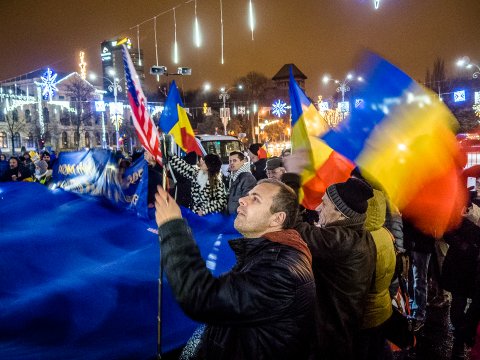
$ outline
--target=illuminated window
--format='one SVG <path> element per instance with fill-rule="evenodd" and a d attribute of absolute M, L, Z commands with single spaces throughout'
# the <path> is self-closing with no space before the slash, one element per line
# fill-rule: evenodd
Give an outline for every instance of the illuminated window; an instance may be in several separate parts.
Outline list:
<path fill-rule="evenodd" d="M 0 148 L 7 148 L 8 146 L 7 136 L 6 132 L 0 132 Z"/>

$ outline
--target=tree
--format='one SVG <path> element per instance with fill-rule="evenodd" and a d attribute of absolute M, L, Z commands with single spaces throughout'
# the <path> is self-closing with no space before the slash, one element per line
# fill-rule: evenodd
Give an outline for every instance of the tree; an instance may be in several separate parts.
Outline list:
<path fill-rule="evenodd" d="M 24 119 L 19 119 L 17 110 L 15 108 L 12 112 L 12 116 L 6 115 L 5 118 L 6 125 L 7 131 L 10 136 L 12 145 L 12 155 L 16 154 L 15 153 L 15 142 L 16 134 L 20 134 L 22 132 L 26 129 L 26 123 Z M 20 146 L 20 144 L 16 145 Z"/>
<path fill-rule="evenodd" d="M 244 96 L 247 100 L 254 101 L 252 100 L 259 101 L 264 99 L 265 89 L 268 83 L 268 78 L 262 74 L 252 71 L 246 75 L 239 78 L 235 81 L 235 85 L 243 85 L 243 90 Z"/>
<path fill-rule="evenodd" d="M 74 137 L 77 149 L 78 150 L 80 146 L 80 131 L 81 125 L 91 125 L 91 120 L 93 115 L 90 104 L 92 99 L 94 98 L 94 87 L 89 84 L 79 77 L 73 77 L 71 81 L 67 84 L 65 86 L 66 93 L 70 96 L 71 103 L 75 109 L 75 113 L 73 117 L 72 122 L 75 127 Z"/>
<path fill-rule="evenodd" d="M 434 62 L 433 66 L 433 70 L 430 74 L 430 69 L 427 69 L 426 76 L 426 86 L 436 92 L 441 94 L 441 89 L 447 87 L 446 81 L 447 81 L 445 68 L 445 64 L 444 60 L 439 57 L 437 57 Z"/>

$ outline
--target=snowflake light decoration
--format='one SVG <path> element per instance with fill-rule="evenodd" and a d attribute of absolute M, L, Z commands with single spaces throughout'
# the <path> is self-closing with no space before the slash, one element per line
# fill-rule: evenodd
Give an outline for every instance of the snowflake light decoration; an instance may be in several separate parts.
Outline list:
<path fill-rule="evenodd" d="M 272 104 L 272 112 L 275 116 L 280 117 L 285 114 L 286 114 L 287 104 L 281 100 L 279 98 L 277 101 Z"/>
<path fill-rule="evenodd" d="M 55 85 L 56 83 L 55 79 L 56 81 L 57 74 L 53 72 L 49 67 L 47 70 L 41 78 L 42 81 L 41 86 L 43 90 L 42 91 L 42 96 L 43 96 L 45 100 L 49 100 L 51 101 L 55 91 L 59 91 L 58 90 Z"/>

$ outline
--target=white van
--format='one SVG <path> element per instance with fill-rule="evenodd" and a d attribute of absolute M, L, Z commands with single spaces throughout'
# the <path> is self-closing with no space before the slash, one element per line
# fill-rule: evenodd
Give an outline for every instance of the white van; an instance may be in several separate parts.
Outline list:
<path fill-rule="evenodd" d="M 226 177 L 227 175 L 229 159 L 229 154 L 233 151 L 237 151 L 244 152 L 244 147 L 238 138 L 232 136 L 220 135 L 213 135 L 203 134 L 201 135 L 196 135 L 197 142 L 200 146 L 204 155 L 212 153 L 219 155 L 222 161 L 222 172 Z"/>

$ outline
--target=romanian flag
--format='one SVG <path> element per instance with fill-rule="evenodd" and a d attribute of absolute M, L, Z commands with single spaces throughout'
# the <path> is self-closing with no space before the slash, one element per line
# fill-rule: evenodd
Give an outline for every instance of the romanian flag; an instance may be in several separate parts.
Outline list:
<path fill-rule="evenodd" d="M 366 53 L 360 68 L 367 81 L 366 87 L 359 90 L 356 103 L 363 103 L 363 106 L 353 109 L 349 119 L 320 137 L 331 147 L 358 165 L 366 179 L 379 182 L 393 203 L 400 209 L 404 218 L 408 218 L 423 232 L 438 237 L 459 223 L 462 209 L 466 200 L 466 185 L 460 176 L 465 162 L 465 157 L 456 141 L 455 130 L 458 125 L 456 120 L 449 110 L 435 95 L 419 85 L 407 75 L 397 68 L 375 54 Z"/>
<path fill-rule="evenodd" d="M 290 77 L 289 90 L 291 105 L 292 127 L 292 149 L 306 149 L 309 154 L 309 164 L 303 171 L 301 175 L 302 179 L 302 190 L 300 194 L 300 201 L 303 206 L 309 209 L 314 209 L 321 203 L 323 195 L 327 187 L 333 183 L 342 182 L 348 179 L 355 165 L 346 158 L 335 151 L 321 139 L 321 135 L 327 132 L 329 128 L 327 124 L 296 82 L 293 77 L 292 71 L 290 69 Z"/>
<path fill-rule="evenodd" d="M 177 87 L 175 81 L 172 82 L 165 107 L 160 118 L 159 125 L 163 132 L 167 133 L 172 135 L 177 145 L 184 151 L 188 153 L 194 151 L 199 155 L 202 156 L 202 152 L 196 141 L 193 130 L 184 107 Z"/>

